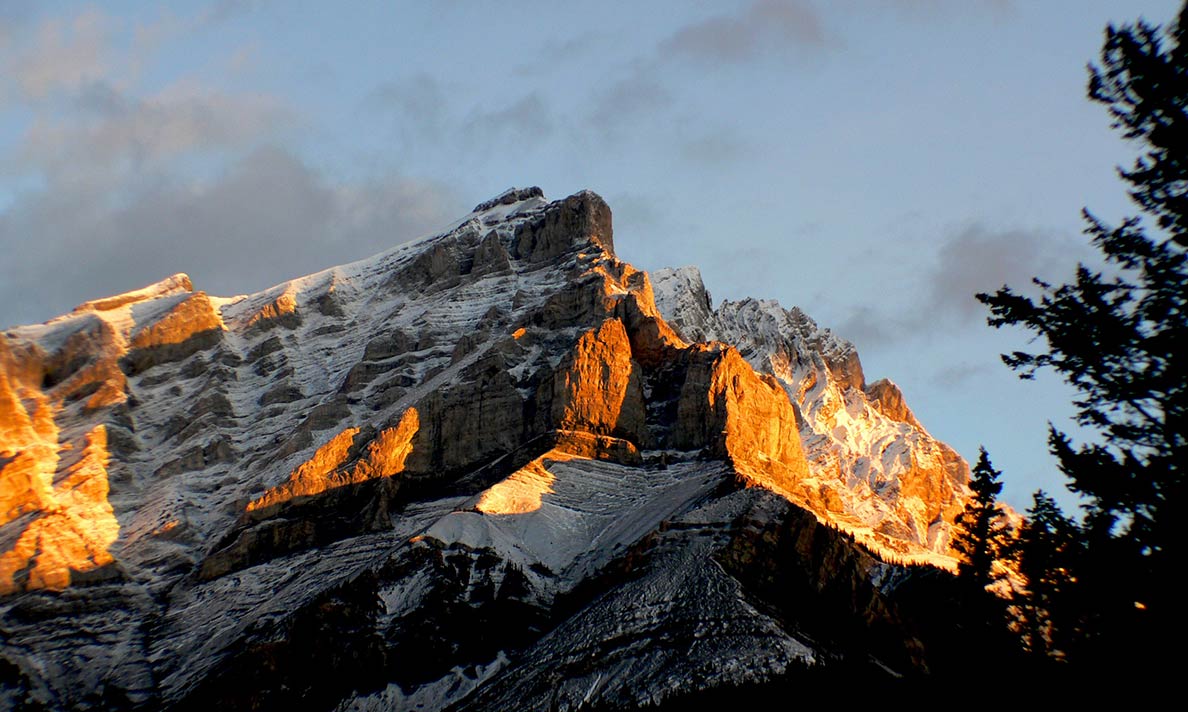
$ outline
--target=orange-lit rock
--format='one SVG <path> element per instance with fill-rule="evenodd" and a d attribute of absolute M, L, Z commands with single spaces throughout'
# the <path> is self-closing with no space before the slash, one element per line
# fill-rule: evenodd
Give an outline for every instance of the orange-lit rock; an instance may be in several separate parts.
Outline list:
<path fill-rule="evenodd" d="M 108 458 L 106 429 L 99 425 L 85 436 L 85 445 L 65 467 L 52 491 L 52 501 L 45 502 L 19 534 L 12 548 L 0 553 L 0 594 L 40 588 L 62 589 L 70 585 L 73 579 L 115 562 L 109 550 L 119 535 L 119 526 L 107 498 L 108 490 L 107 470 Z M 3 482 L 9 484 L 5 470 Z"/>
<path fill-rule="evenodd" d="M 618 319 L 607 319 L 599 328 L 585 333 L 559 368 L 552 385 L 552 420 L 556 428 L 624 437 L 638 443 L 648 440 L 646 431 L 644 401 L 639 367 L 632 359 L 631 345 L 623 325 Z"/>
<path fill-rule="evenodd" d="M 223 328 L 223 322 L 214 306 L 204 292 L 198 292 L 174 305 L 166 314 L 149 324 L 142 326 L 132 337 L 130 345 L 132 349 L 142 349 L 152 347 L 179 344 L 202 332 Z"/>
<path fill-rule="evenodd" d="M 52 483 L 58 460 L 57 453 L 58 430 L 52 416 L 52 406 L 40 389 L 30 383 L 42 369 L 29 369 L 29 365 L 40 361 L 27 354 L 22 361 L 10 351 L 6 339 L 0 338 L 0 525 L 6 524 L 25 514 L 51 508 L 54 502 Z"/>
<path fill-rule="evenodd" d="M 691 347 L 693 356 L 678 405 L 676 439 L 679 447 L 708 446 L 719 454 L 730 457 L 741 472 L 758 484 L 770 486 L 784 493 L 793 492 L 809 471 L 801 444 L 795 413 L 786 393 L 773 377 L 758 375 L 734 348 L 716 344 L 697 344 Z"/>
<path fill-rule="evenodd" d="M 248 320 L 248 327 L 267 328 L 277 325 L 292 328 L 300 323 L 300 317 L 297 311 L 297 302 L 294 293 L 290 291 L 286 291 L 268 303 Z"/>
<path fill-rule="evenodd" d="M 197 292 L 179 302 L 160 318 L 137 327 L 131 336 L 129 353 L 124 357 L 125 369 L 130 373 L 138 373 L 159 364 L 183 359 L 218 342 L 224 325 L 218 311 L 204 292 Z"/>
<path fill-rule="evenodd" d="M 888 379 L 881 379 L 865 387 L 865 394 L 872 407 L 891 420 L 908 424 L 918 429 L 923 430 L 922 426 L 907 405 L 901 389 L 894 383 Z"/>
<path fill-rule="evenodd" d="M 110 323 L 95 316 L 86 316 L 84 327 L 72 333 L 58 349 L 44 360 L 44 375 L 39 385 L 56 403 L 86 397 L 86 408 L 91 411 L 126 401 L 127 380 L 119 365 L 119 359 L 125 352 L 124 339 Z"/>
<path fill-rule="evenodd" d="M 626 439 L 572 430 L 558 430 L 553 433 L 553 450 L 575 456 L 591 459 L 607 460 L 630 465 L 639 465 L 642 460 L 639 450 L 635 444 Z"/>
<path fill-rule="evenodd" d="M 645 366 L 652 367 L 674 357 L 676 350 L 684 349 L 687 345 L 664 320 L 657 309 L 652 286 L 647 273 L 637 271 L 629 265 L 624 264 L 622 284 L 627 291 L 617 310 L 626 325 L 635 359 Z"/>
<path fill-rule="evenodd" d="M 332 489 L 381 477 L 388 477 L 403 471 L 405 462 L 412 449 L 412 441 L 420 426 L 417 410 L 411 407 L 403 415 L 396 427 L 384 429 L 368 443 L 364 431 L 356 427 L 345 429 L 316 451 L 313 456 L 293 471 L 288 481 L 271 489 L 247 505 L 247 512 L 261 510 L 288 502 L 296 498 L 314 495 Z M 352 463 L 353 455 L 359 451 L 366 442 L 366 451 Z"/>

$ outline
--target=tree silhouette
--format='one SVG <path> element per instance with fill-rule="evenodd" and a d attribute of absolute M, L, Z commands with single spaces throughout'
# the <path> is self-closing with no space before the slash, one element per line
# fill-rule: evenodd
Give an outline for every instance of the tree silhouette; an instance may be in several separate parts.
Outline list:
<path fill-rule="evenodd" d="M 975 496 L 968 501 L 964 510 L 955 521 L 956 527 L 953 538 L 953 549 L 961 555 L 962 559 L 959 563 L 958 578 L 968 584 L 971 590 L 982 591 L 1000 577 L 994 571 L 994 563 L 1007 551 L 1007 517 L 997 504 L 997 497 L 1003 486 L 1000 480 L 1001 472 L 993 468 L 985 447 L 979 449 L 979 458 L 971 473 L 970 486 Z"/>
<path fill-rule="evenodd" d="M 1026 590 L 1018 599 L 1022 621 L 1023 647 L 1035 658 L 1045 660 L 1050 657 L 1064 657 L 1078 633 L 1078 614 L 1071 595 L 1081 551 L 1080 532 L 1075 522 L 1066 516 L 1052 498 L 1041 490 L 1033 494 L 1033 502 L 1015 545 L 1019 573 L 1027 579 Z"/>
<path fill-rule="evenodd" d="M 1079 653 L 1100 664 L 1135 662 L 1153 655 L 1151 642 L 1184 627 L 1178 612 L 1176 576 L 1184 567 L 1186 496 L 1185 467 L 1188 463 L 1188 266 L 1188 44 L 1188 3 L 1171 26 L 1162 29 L 1143 21 L 1107 29 L 1099 65 L 1089 66 L 1088 98 L 1108 107 L 1113 127 L 1141 150 L 1132 168 L 1118 171 L 1141 215 L 1111 226 L 1085 210 L 1086 233 L 1105 261 L 1098 270 L 1079 264 L 1073 283 L 1056 286 L 1034 279 L 1042 294 L 1035 300 L 1007 288 L 977 297 L 991 309 L 991 326 L 1020 325 L 1040 336 L 1048 348 L 1037 353 L 1015 352 L 1002 358 L 1025 379 L 1040 369 L 1053 369 L 1079 392 L 1074 402 L 1077 422 L 1098 434 L 1098 441 L 1079 444 L 1050 425 L 1049 443 L 1071 490 L 1084 496 L 1086 515 L 1082 530 L 1088 554 L 1076 586 L 1077 596 L 1087 607 Z"/>

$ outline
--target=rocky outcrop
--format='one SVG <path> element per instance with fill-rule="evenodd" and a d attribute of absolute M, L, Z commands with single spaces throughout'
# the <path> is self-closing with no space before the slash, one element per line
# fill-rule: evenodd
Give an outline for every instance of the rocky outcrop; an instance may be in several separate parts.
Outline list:
<path fill-rule="evenodd" d="M 787 395 L 774 379 L 758 376 L 733 348 L 710 345 L 696 345 L 691 348 L 693 355 L 677 408 L 677 420 L 674 442 L 677 446 L 708 446 L 719 456 L 730 458 L 737 468 L 755 484 L 770 486 L 783 493 L 794 491 L 808 472 L 794 412 Z"/>
<path fill-rule="evenodd" d="M 297 302 L 295 294 L 289 291 L 285 291 L 267 303 L 257 312 L 248 319 L 248 327 L 253 327 L 264 330 L 278 325 L 288 329 L 293 329 L 300 324 L 301 318 L 297 310 Z"/>
<path fill-rule="evenodd" d="M 647 430 L 640 367 L 633 361 L 631 345 L 624 327 L 618 319 L 608 319 L 599 327 L 584 334 L 557 370 L 542 395 L 542 400 L 548 403 L 548 420 L 555 428 L 622 437 L 640 446 L 651 444 Z"/>
<path fill-rule="evenodd" d="M 918 430 L 924 429 L 907 405 L 902 392 L 897 385 L 888 379 L 881 379 L 865 387 L 864 392 L 868 401 L 873 408 L 886 417 L 894 421 L 904 423 Z"/>
<path fill-rule="evenodd" d="M 574 237 L 579 236 L 593 247 L 613 254 L 614 248 L 611 210 L 599 196 L 589 191 L 584 191 L 558 202 L 537 216 L 522 222 L 516 226 L 510 252 L 514 258 L 534 262 L 549 261 L 572 249 Z"/>

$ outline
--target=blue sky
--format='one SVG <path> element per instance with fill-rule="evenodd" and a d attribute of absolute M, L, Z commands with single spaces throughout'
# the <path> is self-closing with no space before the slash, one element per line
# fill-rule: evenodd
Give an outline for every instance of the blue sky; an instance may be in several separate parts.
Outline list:
<path fill-rule="evenodd" d="M 211 294 L 237 294 L 367 255 L 445 224 L 509 185 L 539 185 L 553 198 L 591 187 L 614 209 L 619 255 L 644 269 L 697 264 L 715 298 L 770 297 L 801 308 L 858 345 L 869 380 L 892 377 L 927 428 L 971 459 L 982 443 L 1005 474 L 1007 501 L 1024 508 L 1035 487 L 1064 492 L 1045 445 L 1047 420 L 1067 424 L 1069 392 L 1056 381 L 1019 382 L 996 355 L 1025 345 L 1026 334 L 992 331 L 971 294 L 1007 283 L 1023 287 L 1034 274 L 1059 282 L 1089 253 L 1080 234 L 1083 205 L 1111 221 L 1131 211 L 1113 170 L 1133 152 L 1110 131 L 1105 110 L 1085 100 L 1086 63 L 1096 58 L 1106 23 L 1171 19 L 1179 3 L 1163 0 L 1092 1 L 796 0 L 564 3 L 427 1 L 343 3 L 259 1 L 78 3 L 4 1 L 0 18 L 0 326 L 44 320 L 90 298 L 124 291 L 183 270 Z"/>

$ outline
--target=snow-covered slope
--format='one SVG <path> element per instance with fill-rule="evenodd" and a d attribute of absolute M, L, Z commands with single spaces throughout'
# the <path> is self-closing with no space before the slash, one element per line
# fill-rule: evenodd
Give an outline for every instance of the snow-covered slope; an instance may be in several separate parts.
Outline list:
<path fill-rule="evenodd" d="M 537 709 L 635 705 L 711 687 L 756 682 L 839 659 L 878 660 L 877 669 L 925 669 L 917 634 L 896 613 L 904 569 L 879 560 L 860 541 L 896 560 L 943 560 L 947 523 L 964 497 L 964 463 L 921 429 L 891 385 L 864 386 L 854 349 L 797 312 L 754 301 L 712 309 L 699 277 L 689 270 L 661 274 L 660 313 L 649 277 L 615 257 L 609 206 L 591 192 L 552 202 L 532 188 L 506 191 L 439 234 L 247 296 L 211 298 L 180 274 L 134 292 L 88 303 L 46 324 L 12 328 L 0 338 L 0 704 L 72 708 L 249 707 Z M 835 640 L 833 623 L 866 632 Z"/>

